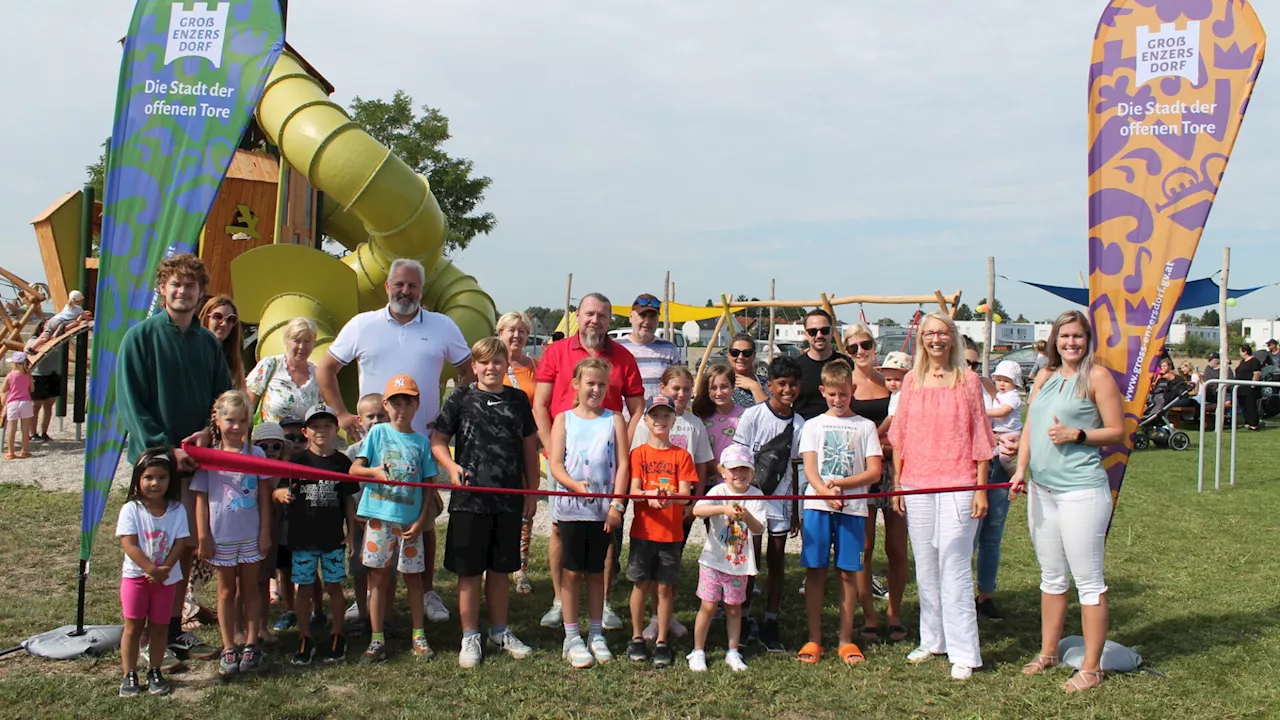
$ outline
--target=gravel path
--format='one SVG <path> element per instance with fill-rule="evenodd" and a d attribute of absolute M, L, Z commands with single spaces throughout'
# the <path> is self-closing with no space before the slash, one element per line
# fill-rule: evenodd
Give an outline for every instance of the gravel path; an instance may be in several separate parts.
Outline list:
<path fill-rule="evenodd" d="M 47 443 L 31 442 L 32 457 L 24 460 L 0 461 L 0 483 L 9 483 L 35 485 L 43 490 L 80 493 L 83 486 L 83 443 L 75 440 L 74 424 L 67 423 L 64 430 L 58 431 L 56 418 L 50 431 L 52 441 Z M 549 536 L 551 529 L 550 513 L 545 499 L 539 503 L 539 509 L 534 522 L 534 532 L 541 537 Z M 129 481 L 129 472 L 126 463 L 121 462 L 117 469 L 112 492 L 123 492 Z M 690 534 L 689 544 L 696 548 L 704 544 L 705 532 L 701 522 L 695 522 Z M 799 537 L 788 540 L 788 552 L 798 553 L 800 548 Z M 631 515 L 628 511 L 626 523 L 629 532 Z M 447 510 L 438 520 L 447 522 Z"/>

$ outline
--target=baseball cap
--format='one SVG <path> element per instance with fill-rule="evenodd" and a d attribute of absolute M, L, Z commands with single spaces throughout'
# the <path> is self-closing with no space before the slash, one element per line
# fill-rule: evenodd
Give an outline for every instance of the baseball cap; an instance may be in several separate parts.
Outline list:
<path fill-rule="evenodd" d="M 720 463 L 724 468 L 754 467 L 754 459 L 751 451 L 747 446 L 735 442 L 728 445 L 722 452 L 720 459 Z"/>
<path fill-rule="evenodd" d="M 663 395 L 655 396 L 651 404 L 646 410 L 646 414 L 651 414 L 656 408 L 665 408 L 675 413 L 675 408 L 674 401 L 668 397 Z"/>
<path fill-rule="evenodd" d="M 1010 360 L 1002 360 L 996 366 L 992 374 L 993 377 L 998 376 L 1002 376 L 1008 378 L 1016 384 L 1020 382 L 1022 378 L 1021 366 L 1017 362 Z"/>
<path fill-rule="evenodd" d="M 1210 353 L 1208 357 L 1209 360 L 1220 360 L 1220 354 L 1216 351 Z"/>
<path fill-rule="evenodd" d="M 255 443 L 266 440 L 275 440 L 284 441 L 285 437 L 283 429 L 280 424 L 273 422 L 266 422 L 259 424 L 253 431 L 251 440 Z"/>
<path fill-rule="evenodd" d="M 655 296 L 651 294 L 645 293 L 637 296 L 631 307 L 632 311 L 638 311 L 642 312 L 649 310 L 656 312 L 661 308 L 661 301 Z"/>
<path fill-rule="evenodd" d="M 1265 345 L 1269 346 L 1276 345 L 1278 344 L 1276 339 L 1273 338 L 1266 341 Z"/>
<path fill-rule="evenodd" d="M 68 300 L 72 302 L 81 302 L 84 300 L 84 296 L 82 292 L 78 290 L 72 290 L 68 295 Z"/>
<path fill-rule="evenodd" d="M 312 420 L 318 417 L 329 417 L 336 423 L 338 419 L 334 410 L 329 406 L 323 403 L 319 403 L 309 408 L 306 412 L 304 422 L 309 425 Z"/>
<path fill-rule="evenodd" d="M 890 369 L 906 371 L 911 371 L 911 358 L 907 353 L 899 351 L 894 351 L 887 354 L 883 363 L 876 369 Z"/>
<path fill-rule="evenodd" d="M 304 425 L 303 421 L 297 417 L 292 415 L 288 415 L 281 418 L 279 423 L 282 427 L 292 425 Z"/>
<path fill-rule="evenodd" d="M 406 374 L 400 374 L 391 378 L 385 387 L 384 396 L 387 400 L 396 395 L 408 395 L 416 397 L 420 395 L 419 389 L 417 384 L 412 377 Z"/>

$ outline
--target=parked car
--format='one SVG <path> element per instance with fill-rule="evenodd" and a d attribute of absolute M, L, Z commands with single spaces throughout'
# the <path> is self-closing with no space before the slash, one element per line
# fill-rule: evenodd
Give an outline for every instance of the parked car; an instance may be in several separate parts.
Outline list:
<path fill-rule="evenodd" d="M 542 335 L 530 335 L 527 340 L 525 351 L 526 356 L 540 360 L 547 345 L 552 342 L 550 336 Z"/>
<path fill-rule="evenodd" d="M 993 358 L 993 369 L 996 361 L 1010 360 L 1018 363 L 1022 371 L 1024 387 L 1029 388 L 1033 385 L 1035 379 L 1032 371 L 1038 354 L 1033 346 L 1028 346 L 1008 352 L 997 358 Z"/>
<path fill-rule="evenodd" d="M 908 343 L 909 337 L 914 342 L 914 337 L 910 335 L 907 327 L 880 327 L 880 333 L 876 339 L 876 352 L 878 361 L 882 363 L 889 352 L 903 351 L 910 355 L 914 355 L 914 348 L 912 343 Z"/>

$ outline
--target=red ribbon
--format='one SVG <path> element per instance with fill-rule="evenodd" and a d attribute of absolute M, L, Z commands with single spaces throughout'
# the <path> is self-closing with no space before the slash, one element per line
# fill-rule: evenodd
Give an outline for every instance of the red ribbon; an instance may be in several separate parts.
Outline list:
<path fill-rule="evenodd" d="M 182 449 L 203 468 L 229 472 L 238 472 L 262 476 L 345 482 L 373 483 L 452 491 L 557 497 L 648 500 L 653 496 L 603 493 L 577 493 L 536 489 L 516 489 L 454 485 L 450 483 L 429 483 L 405 481 L 385 481 L 319 469 L 284 461 L 268 459 L 246 454 L 183 444 Z M 899 496 L 1007 488 L 1013 483 L 972 485 L 835 496 L 830 497 L 798 495 L 770 495 L 763 498 L 769 500 L 818 500 L 835 499 L 848 500 L 885 498 Z M 698 500 L 701 496 L 679 495 L 664 495 L 663 500 Z"/>

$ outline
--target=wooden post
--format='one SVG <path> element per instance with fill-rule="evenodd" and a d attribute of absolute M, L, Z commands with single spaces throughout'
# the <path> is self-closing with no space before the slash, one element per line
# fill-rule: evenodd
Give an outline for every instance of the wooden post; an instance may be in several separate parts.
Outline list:
<path fill-rule="evenodd" d="M 775 307 L 771 304 L 769 308 L 769 321 L 767 341 L 768 353 L 768 360 L 771 364 L 773 358 L 775 329 L 776 315 Z M 775 293 L 776 289 L 776 279 L 771 279 L 770 288 L 770 302 L 776 299 Z"/>
<path fill-rule="evenodd" d="M 1227 312 L 1228 289 L 1230 256 L 1230 247 L 1223 247 L 1222 268 L 1220 283 L 1219 315 L 1220 343 L 1220 378 L 1230 377 L 1227 371 L 1229 367 L 1229 346 Z M 1215 490 L 1221 490 L 1221 460 L 1225 418 L 1225 406 L 1230 394 L 1230 386 L 1219 385 L 1216 405 L 1215 422 Z"/>
<path fill-rule="evenodd" d="M 670 304 L 672 297 L 671 291 L 672 287 L 670 277 L 670 270 L 665 273 L 664 284 L 663 317 L 663 324 L 665 332 L 665 340 L 672 341 L 671 323 L 670 314 Z"/>
<path fill-rule="evenodd" d="M 945 297 L 940 290 L 935 290 L 935 298 L 940 307 L 941 312 L 950 314 L 951 312 Z"/>
<path fill-rule="evenodd" d="M 573 274 L 569 272 L 567 281 L 564 311 L 564 317 L 565 337 L 571 336 L 570 329 L 571 299 L 572 284 Z M 552 330 L 554 334 L 554 328 Z"/>
<path fill-rule="evenodd" d="M 723 310 L 712 333 L 704 350 L 703 356 L 696 373 L 695 377 L 694 388 L 698 387 L 699 382 L 704 373 L 709 361 L 709 358 L 716 348 L 718 337 L 728 318 L 731 312 L 728 302 L 728 295 L 721 294 Z"/>
<path fill-rule="evenodd" d="M 987 282 L 987 313 L 985 313 L 984 332 L 984 345 L 982 354 L 983 372 L 984 377 L 990 377 L 991 350 L 993 342 L 993 323 L 995 296 L 995 259 L 992 255 L 987 260 L 988 277 Z"/>
<path fill-rule="evenodd" d="M 834 308 L 827 293 L 820 293 L 821 307 L 830 315 L 833 326 L 833 333 L 835 332 L 834 328 L 836 321 L 836 316 Z"/>

